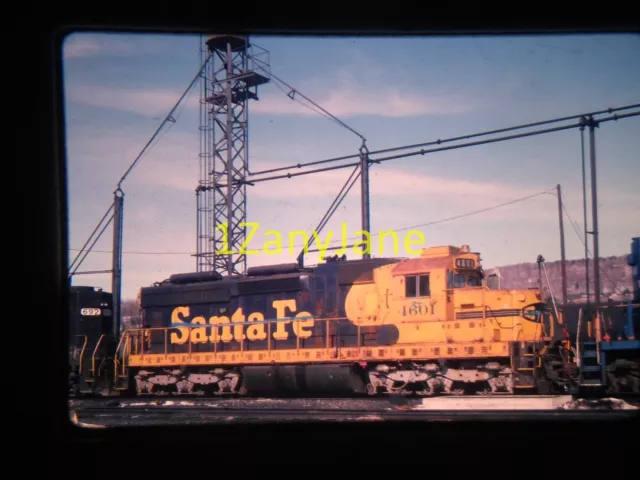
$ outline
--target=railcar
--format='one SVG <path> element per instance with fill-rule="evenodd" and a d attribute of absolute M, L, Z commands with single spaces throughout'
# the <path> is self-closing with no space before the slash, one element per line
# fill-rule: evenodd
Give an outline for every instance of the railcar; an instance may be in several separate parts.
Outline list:
<path fill-rule="evenodd" d="M 123 332 L 114 357 L 115 389 L 139 395 L 170 394 L 308 395 L 445 394 L 476 393 L 480 394 L 545 393 L 568 390 L 574 378 L 572 352 L 558 338 L 558 320 L 549 312 L 539 289 L 510 290 L 497 288 L 484 274 L 479 253 L 471 251 L 467 245 L 424 248 L 418 257 L 346 260 L 335 257 L 310 268 L 289 264 L 249 268 L 246 275 L 224 277 L 213 272 L 177 274 L 162 282 L 141 289 L 138 298 L 143 326 Z"/>
<path fill-rule="evenodd" d="M 577 343 L 579 348 L 580 388 L 583 392 L 596 391 L 600 393 L 617 394 L 625 393 L 640 394 L 640 341 L 636 336 L 640 328 L 640 237 L 633 237 L 631 243 L 631 251 L 627 258 L 627 264 L 632 268 L 632 298 L 627 300 L 626 313 L 626 320 L 620 331 L 612 331 L 602 326 L 603 308 L 599 312 L 595 312 L 587 322 L 588 331 L 583 342 L 579 336 Z M 585 328 L 579 328 L 579 333 Z M 588 313 L 583 316 L 588 317 Z"/>

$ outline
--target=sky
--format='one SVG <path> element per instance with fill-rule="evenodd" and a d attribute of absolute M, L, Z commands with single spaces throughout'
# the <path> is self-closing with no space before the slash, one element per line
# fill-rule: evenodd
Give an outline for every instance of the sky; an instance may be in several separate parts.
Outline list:
<path fill-rule="evenodd" d="M 259 100 L 249 105 L 249 168 L 251 172 L 358 153 L 362 140 L 350 130 L 312 111 L 307 102 L 290 100 L 282 80 L 366 138 L 369 151 L 427 142 L 627 105 L 640 103 L 640 35 L 606 35 L 400 38 L 330 37 L 251 37 L 252 45 L 267 50 L 272 80 L 258 89 Z M 561 258 L 556 185 L 560 183 L 566 212 L 564 219 L 567 259 L 584 257 L 580 130 L 573 129 L 514 140 L 403 158 L 372 165 L 370 172 L 370 207 L 373 256 L 415 256 L 403 247 L 411 230 L 422 234 L 409 237 L 411 249 L 441 245 L 466 245 L 481 253 L 484 268 L 535 261 L 541 253 L 549 262 Z M 154 134 L 201 67 L 200 36 L 181 35 L 75 33 L 63 43 L 70 263 L 77 255 L 111 204 L 118 181 Z M 135 299 L 139 288 L 167 278 L 172 274 L 196 271 L 196 187 L 200 177 L 199 84 L 188 95 L 153 144 L 124 180 L 123 299 Z M 248 255 L 248 266 L 294 262 L 300 249 L 300 237 L 290 242 L 289 233 L 301 229 L 311 234 L 353 170 L 349 168 L 257 183 L 247 189 L 247 221 L 259 224 L 248 247 L 261 252 Z M 600 256 L 628 254 L 631 237 L 640 235 L 640 190 L 637 185 L 640 168 L 640 116 L 601 124 L 595 133 Z M 358 181 L 319 236 L 323 244 L 331 231 L 332 246 L 341 244 L 343 222 L 350 238 L 361 229 L 360 185 Z M 79 268 L 79 272 L 111 269 L 112 229 L 108 228 Z M 73 276 L 72 284 L 112 288 L 109 274 Z M 282 254 L 268 254 L 269 229 L 282 234 Z M 399 242 L 396 250 L 390 237 L 380 246 L 376 232 L 396 230 Z M 304 263 L 317 264 L 318 253 L 309 253 Z M 588 225 L 591 229 L 591 197 L 588 191 Z M 585 155 L 589 163 L 588 134 L 585 130 Z M 360 257 L 349 248 L 347 258 Z"/>

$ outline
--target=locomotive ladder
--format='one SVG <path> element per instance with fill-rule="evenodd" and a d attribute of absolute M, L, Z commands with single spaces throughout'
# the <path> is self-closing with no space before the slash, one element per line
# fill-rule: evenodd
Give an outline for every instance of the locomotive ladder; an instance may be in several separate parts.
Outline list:
<path fill-rule="evenodd" d="M 580 342 L 583 314 L 583 310 L 580 309 L 579 314 L 576 343 L 579 349 L 578 355 L 579 369 L 579 385 L 582 387 L 601 387 L 604 383 L 600 354 L 600 316 L 597 312 L 594 319 L 596 327 L 595 338 L 588 341 Z M 588 337 L 592 337 L 590 331 Z"/>
<path fill-rule="evenodd" d="M 522 342 L 513 346 L 517 348 L 517 354 L 512 356 L 512 369 L 515 377 L 517 378 L 519 374 L 533 378 L 536 369 L 541 366 L 541 361 L 537 344 L 533 342 Z M 527 385 L 514 384 L 514 389 L 530 389 L 534 388 L 535 384 Z M 525 353 L 520 353 L 522 349 Z M 513 361 L 513 357 L 515 357 L 515 362 Z"/>
<path fill-rule="evenodd" d="M 129 369 L 128 365 L 131 346 L 131 337 L 130 332 L 125 331 L 121 337 L 114 355 L 114 390 L 124 391 L 129 389 Z"/>

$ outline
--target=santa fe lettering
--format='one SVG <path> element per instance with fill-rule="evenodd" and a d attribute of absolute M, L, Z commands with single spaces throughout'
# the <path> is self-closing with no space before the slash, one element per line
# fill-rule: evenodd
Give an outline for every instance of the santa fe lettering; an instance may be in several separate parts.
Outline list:
<path fill-rule="evenodd" d="M 194 317 L 189 323 L 190 309 L 187 305 L 173 309 L 170 322 L 175 325 L 185 323 L 208 325 L 201 327 L 176 327 L 178 333 L 170 333 L 170 344 L 185 344 L 191 336 L 191 343 L 212 343 L 248 340 L 252 341 L 265 340 L 267 336 L 267 326 L 264 322 L 253 325 L 245 325 L 241 323 L 265 321 L 262 312 L 253 312 L 247 315 L 244 314 L 242 308 L 237 309 L 232 316 L 212 316 L 208 320 L 203 316 Z M 293 323 L 294 333 L 301 338 L 309 338 L 312 334 L 312 329 L 315 323 L 313 318 L 306 318 L 301 320 L 293 320 L 279 321 L 271 326 L 272 337 L 277 340 L 286 340 L 288 335 L 286 324 Z M 286 309 L 296 312 L 297 307 L 295 298 L 288 300 L 274 300 L 272 305 L 276 312 L 277 319 L 287 318 Z M 312 317 L 309 312 L 304 311 L 298 313 L 295 318 Z"/>

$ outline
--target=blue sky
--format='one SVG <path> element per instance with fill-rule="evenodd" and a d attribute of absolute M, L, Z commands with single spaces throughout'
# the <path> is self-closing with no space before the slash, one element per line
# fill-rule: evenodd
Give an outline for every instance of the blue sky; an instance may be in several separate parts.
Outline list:
<path fill-rule="evenodd" d="M 370 150 L 435 140 L 640 102 L 640 36 L 633 35 L 425 38 L 300 38 L 252 37 L 252 42 L 268 51 L 272 72 L 365 136 Z M 73 260 L 112 201 L 114 187 L 201 67 L 198 36 L 99 34 L 71 35 L 64 44 L 70 234 L 70 256 Z M 471 212 L 562 186 L 566 207 L 579 232 L 583 227 L 580 140 L 578 129 L 534 137 L 396 160 L 371 167 L 371 232 L 398 228 L 401 246 L 397 254 L 403 256 L 404 228 Z M 124 181 L 125 205 L 123 297 L 134 298 L 139 288 L 178 272 L 195 271 L 196 227 L 195 188 L 199 178 L 199 91 L 196 87 L 177 113 L 176 119 Z M 485 267 L 532 261 L 540 254 L 551 261 L 560 258 L 556 195 L 545 194 L 498 209 L 422 228 L 426 246 L 464 243 L 481 252 Z M 273 82 L 259 89 L 260 102 L 250 103 L 250 166 L 252 171 L 356 153 L 361 141 L 354 134 L 292 101 Z M 602 124 L 596 132 L 600 241 L 601 256 L 626 254 L 631 237 L 640 234 L 640 194 L 636 184 L 640 167 L 640 117 Z M 260 183 L 248 189 L 248 220 L 261 224 L 249 248 L 264 249 L 264 232 L 274 228 L 283 234 L 284 255 L 249 255 L 249 266 L 293 261 L 297 254 L 287 254 L 288 232 L 301 229 L 309 232 L 317 225 L 352 170 L 343 170 Z M 346 222 L 349 236 L 360 229 L 359 182 L 320 235 L 323 242 L 330 231 L 339 240 L 342 222 Z M 108 229 L 80 270 L 110 269 L 111 233 Z M 585 249 L 565 216 L 567 257 L 580 258 Z M 110 287 L 109 275 L 76 276 L 73 283 Z M 316 263 L 317 255 L 311 254 L 306 263 Z M 373 242 L 374 255 L 381 251 Z"/>

